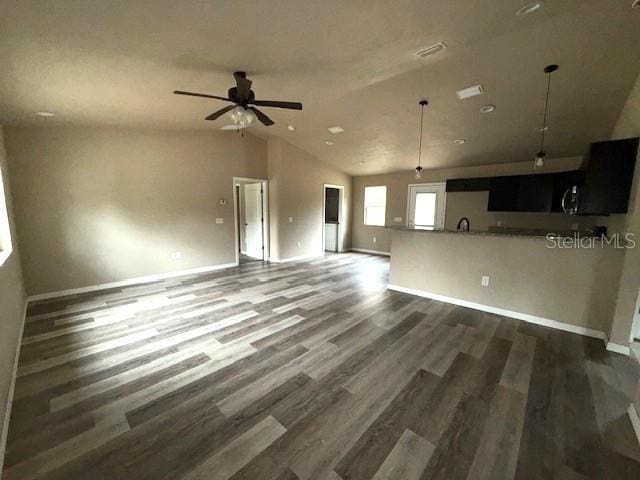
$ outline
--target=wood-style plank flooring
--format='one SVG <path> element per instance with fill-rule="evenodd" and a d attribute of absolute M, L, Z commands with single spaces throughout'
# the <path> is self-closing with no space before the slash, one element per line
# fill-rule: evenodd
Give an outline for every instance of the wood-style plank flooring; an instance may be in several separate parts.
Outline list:
<path fill-rule="evenodd" d="M 339 254 L 304 262 L 281 264 L 250 263 L 222 271 L 34 303 L 29 306 L 18 372 L 3 479 L 30 479 L 332 479 L 640 479 L 640 450 L 626 411 L 639 374 L 631 359 L 607 352 L 600 341 L 387 290 L 388 259 L 360 254 Z"/>

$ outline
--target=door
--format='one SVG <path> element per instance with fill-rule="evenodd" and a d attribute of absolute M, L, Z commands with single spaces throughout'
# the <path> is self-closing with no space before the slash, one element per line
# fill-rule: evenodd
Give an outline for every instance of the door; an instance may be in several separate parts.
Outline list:
<path fill-rule="evenodd" d="M 340 189 L 329 187 L 325 187 L 325 222 L 324 226 L 325 240 L 325 251 L 338 252 L 338 239 L 339 217 L 339 199 Z"/>
<path fill-rule="evenodd" d="M 446 196 L 445 187 L 445 183 L 439 183 L 435 184 L 421 184 L 409 186 L 408 210 L 408 226 L 420 229 L 443 229 L 445 217 L 445 202 Z"/>
<path fill-rule="evenodd" d="M 262 200 L 262 185 L 258 183 L 244 185 L 244 210 L 245 232 L 245 247 L 246 255 L 251 257 L 263 259 L 263 233 Z"/>

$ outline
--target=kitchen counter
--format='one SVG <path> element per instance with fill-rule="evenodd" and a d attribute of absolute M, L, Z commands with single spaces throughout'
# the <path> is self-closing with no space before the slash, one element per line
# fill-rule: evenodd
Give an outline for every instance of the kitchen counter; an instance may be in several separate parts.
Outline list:
<path fill-rule="evenodd" d="M 386 229 L 400 231 L 407 231 L 419 233 L 435 233 L 493 236 L 527 237 L 541 239 L 546 239 L 547 235 L 551 235 L 555 238 L 589 238 L 594 237 L 593 233 L 586 231 L 550 231 L 535 229 L 520 229 L 512 228 L 494 227 L 488 230 L 474 230 L 466 231 L 454 229 L 415 228 L 405 227 L 390 226 Z"/>
<path fill-rule="evenodd" d="M 609 331 L 613 317 L 620 270 L 625 250 L 590 237 L 580 244 L 572 244 L 571 238 L 561 237 L 555 241 L 542 235 L 487 232 L 470 232 L 392 228 L 391 233 L 391 252 L 389 288 L 515 318 L 598 337 Z"/>

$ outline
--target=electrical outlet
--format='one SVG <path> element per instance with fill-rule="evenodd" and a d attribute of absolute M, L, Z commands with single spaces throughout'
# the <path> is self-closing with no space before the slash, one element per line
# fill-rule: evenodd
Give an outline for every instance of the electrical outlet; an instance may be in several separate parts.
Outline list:
<path fill-rule="evenodd" d="M 294 219 L 293 221 L 293 217 L 288 217 L 288 221 L 289 223 L 293 223 Z"/>
<path fill-rule="evenodd" d="M 222 217 L 218 217 L 215 219 L 215 223 L 218 224 L 222 224 L 224 223 L 224 219 Z"/>
<path fill-rule="evenodd" d="M 482 276 L 481 283 L 482 286 L 485 287 L 489 286 L 490 281 L 490 277 L 488 276 Z"/>
<path fill-rule="evenodd" d="M 571 229 L 575 231 L 578 230 L 579 226 L 578 223 L 574 223 L 571 225 Z"/>
<path fill-rule="evenodd" d="M 377 242 L 377 238 L 376 237 L 372 237 L 372 242 L 375 244 Z"/>
<path fill-rule="evenodd" d="M 497 220 L 497 226 L 500 227 L 502 226 L 502 220 Z"/>
<path fill-rule="evenodd" d="M 301 243 L 299 240 L 297 243 L 298 248 L 299 247 L 301 247 Z"/>
<path fill-rule="evenodd" d="M 180 251 L 176 251 L 171 253 L 171 258 L 175 260 L 180 260 L 182 255 Z"/>
<path fill-rule="evenodd" d="M 402 221 L 402 217 L 394 217 L 394 222 L 399 223 L 403 222 Z"/>

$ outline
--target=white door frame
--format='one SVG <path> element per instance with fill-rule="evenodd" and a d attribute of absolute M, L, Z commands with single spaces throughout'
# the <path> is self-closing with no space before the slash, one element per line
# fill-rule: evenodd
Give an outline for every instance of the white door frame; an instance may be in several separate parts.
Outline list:
<path fill-rule="evenodd" d="M 232 184 L 233 194 L 234 215 L 235 261 L 236 265 L 239 265 L 239 252 L 240 246 L 238 216 L 238 202 L 236 186 L 251 183 L 261 183 L 263 192 L 262 200 L 263 226 L 263 246 L 264 248 L 263 261 L 269 261 L 269 232 L 268 183 L 267 179 L 241 177 L 237 177 L 233 176 L 233 186 Z"/>
<path fill-rule="evenodd" d="M 410 228 L 412 227 L 411 223 L 412 219 L 410 219 L 411 203 L 411 191 L 412 187 L 445 187 L 444 194 L 443 204 L 442 206 L 443 210 L 442 214 L 443 222 L 443 229 L 446 222 L 446 202 L 447 198 L 446 191 L 446 182 L 432 182 L 430 183 L 416 183 L 408 185 L 407 196 L 406 219 L 405 225 Z"/>
<path fill-rule="evenodd" d="M 329 184 L 323 184 L 322 197 L 322 216 L 321 220 L 322 232 L 322 255 L 325 251 L 325 234 L 324 230 L 325 226 L 326 188 L 334 188 L 339 190 L 338 220 L 337 239 L 337 252 L 340 253 L 344 251 L 341 247 L 341 239 L 343 224 L 343 216 L 344 194 L 344 186 Z"/>

